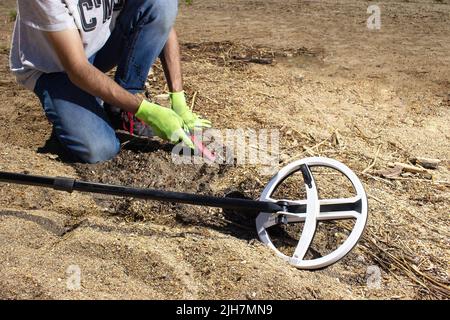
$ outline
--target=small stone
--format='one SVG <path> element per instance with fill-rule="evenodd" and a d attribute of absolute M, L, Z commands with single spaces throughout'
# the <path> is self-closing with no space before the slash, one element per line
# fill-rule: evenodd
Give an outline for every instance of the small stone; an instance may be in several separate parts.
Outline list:
<path fill-rule="evenodd" d="M 413 126 L 415 124 L 413 120 L 409 118 L 408 118 L 404 120 L 404 123 L 408 125 Z"/>
<path fill-rule="evenodd" d="M 280 157 L 281 162 L 285 162 L 289 160 L 290 157 L 289 156 L 285 154 L 281 154 Z"/>

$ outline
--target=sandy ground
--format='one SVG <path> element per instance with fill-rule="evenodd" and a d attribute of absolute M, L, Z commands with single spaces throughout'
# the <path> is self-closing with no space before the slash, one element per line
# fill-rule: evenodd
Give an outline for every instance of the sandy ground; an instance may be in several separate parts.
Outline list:
<path fill-rule="evenodd" d="M 280 164 L 312 155 L 326 156 L 343 161 L 359 175 L 369 196 L 370 217 L 366 231 L 359 245 L 342 261 L 326 269 L 314 272 L 300 271 L 287 265 L 258 242 L 251 220 L 234 221 L 220 210 L 80 194 L 67 194 L 31 187 L 0 185 L 0 297 L 4 299 L 89 299 L 131 298 L 136 299 L 366 299 L 441 299 L 450 297 L 449 283 L 450 125 L 450 1 L 380 1 L 382 24 L 381 31 L 369 31 L 366 26 L 368 1 L 345 0 L 341 1 L 228 1 L 198 0 L 191 6 L 181 5 L 177 27 L 182 44 L 186 89 L 191 100 L 195 93 L 195 110 L 211 119 L 217 128 L 267 128 L 281 130 Z M 181 169 L 170 161 L 170 148 L 157 141 L 133 140 L 125 145 L 119 156 L 108 163 L 91 166 L 67 162 L 53 141 L 49 141 L 51 129 L 36 98 L 16 85 L 8 70 L 8 56 L 12 25 L 11 16 L 15 1 L 8 0 L 0 2 L 0 117 L 3 128 L 0 132 L 0 169 L 44 175 L 66 175 L 96 181 L 219 195 L 235 190 L 256 199 L 270 177 L 254 165 L 223 167 L 190 166 L 183 169 L 177 178 L 172 172 Z M 441 159 L 440 167 L 425 174 L 404 173 L 388 179 L 382 174 L 390 162 L 407 163 L 413 156 Z M 152 97 L 165 91 L 161 71 L 157 66 L 149 80 L 148 94 Z M 81 271 L 81 289 L 69 290 L 67 286 L 74 264 Z M 381 271 L 380 288 L 366 285 L 374 266 Z M 269 64 L 249 63 L 237 57 L 255 57 L 274 60 Z M 346 232 L 334 225 L 328 237 L 339 237 Z"/>

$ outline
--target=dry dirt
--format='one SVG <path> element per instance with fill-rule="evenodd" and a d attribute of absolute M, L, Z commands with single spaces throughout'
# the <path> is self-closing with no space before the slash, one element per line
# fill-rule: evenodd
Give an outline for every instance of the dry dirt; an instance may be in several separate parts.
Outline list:
<path fill-rule="evenodd" d="M 267 128 L 281 130 L 280 164 L 312 155 L 328 156 L 344 162 L 360 176 L 369 196 L 370 219 L 361 243 L 342 261 L 326 269 L 314 272 L 301 271 L 287 265 L 258 242 L 252 219 L 215 209 L 80 194 L 67 194 L 39 188 L 8 185 L 0 185 L 0 299 L 109 299 L 113 298 L 164 299 L 446 299 L 450 297 L 449 283 L 450 125 L 450 1 L 380 1 L 382 29 L 370 32 L 366 26 L 368 1 L 230 0 L 195 0 L 192 6 L 181 5 L 177 27 L 182 44 L 186 90 L 191 100 L 195 93 L 195 110 L 212 120 L 216 128 Z M 136 139 L 125 141 L 120 155 L 110 162 L 94 165 L 71 163 L 51 138 L 51 129 L 36 98 L 16 85 L 8 70 L 8 55 L 11 36 L 14 1 L 5 0 L 0 3 L 0 162 L 0 170 L 57 176 L 70 176 L 96 181 L 223 196 L 233 191 L 256 199 L 270 177 L 253 165 L 206 166 L 192 165 L 181 168 L 171 161 L 171 147 L 158 141 Z M 425 174 L 403 174 L 390 179 L 381 176 L 390 161 L 406 163 L 416 156 L 441 159 L 440 167 Z M 327 248 L 346 235 L 346 225 L 334 224 L 322 228 L 328 236 L 318 239 Z M 156 66 L 148 84 L 148 97 L 163 93 L 165 89 L 160 67 Z M 67 290 L 67 267 L 78 264 L 81 271 L 81 290 Z M 368 271 L 373 265 L 381 269 L 381 287 L 367 287 Z M 327 192 L 338 192 L 342 185 L 332 180 L 323 183 Z"/>

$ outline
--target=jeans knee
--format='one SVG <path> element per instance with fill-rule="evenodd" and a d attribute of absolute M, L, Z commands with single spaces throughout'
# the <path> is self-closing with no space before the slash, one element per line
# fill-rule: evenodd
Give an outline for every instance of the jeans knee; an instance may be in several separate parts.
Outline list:
<path fill-rule="evenodd" d="M 122 28 L 124 33 L 126 33 L 138 26 L 147 25 L 152 29 L 162 34 L 167 34 L 174 25 L 178 11 L 178 0 L 128 0 L 125 5 L 118 19 L 119 19 L 117 24 Z"/>
<path fill-rule="evenodd" d="M 79 156 L 83 162 L 91 164 L 107 161 L 112 159 L 119 153 L 120 149 L 120 143 L 116 137 L 112 139 L 107 139 L 100 141 L 94 141 L 87 144 L 84 149 L 85 149 Z"/>
<path fill-rule="evenodd" d="M 175 22 L 177 16 L 178 10 L 178 0 L 147 0 L 146 2 L 151 4 L 152 8 L 151 10 L 153 14 L 152 15 L 159 28 L 161 28 L 164 33 L 168 32 L 173 26 Z"/>

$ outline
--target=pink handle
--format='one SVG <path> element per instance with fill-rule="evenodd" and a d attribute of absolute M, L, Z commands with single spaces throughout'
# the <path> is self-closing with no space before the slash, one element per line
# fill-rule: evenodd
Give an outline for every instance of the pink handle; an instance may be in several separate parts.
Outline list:
<path fill-rule="evenodd" d="M 202 142 L 197 140 L 195 136 L 196 135 L 191 135 L 190 138 L 196 147 L 204 157 L 213 162 L 216 160 L 216 156 L 209 150 L 204 146 Z"/>

